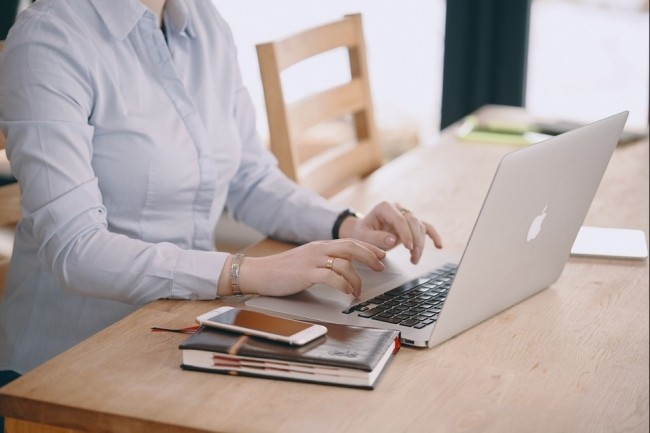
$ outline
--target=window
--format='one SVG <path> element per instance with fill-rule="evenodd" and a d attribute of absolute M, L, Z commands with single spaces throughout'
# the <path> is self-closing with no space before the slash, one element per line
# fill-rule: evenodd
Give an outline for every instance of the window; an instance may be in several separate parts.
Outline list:
<path fill-rule="evenodd" d="M 647 0 L 534 0 L 532 4 L 526 106 L 531 112 L 542 115 L 588 122 L 625 110 L 630 110 L 627 126 L 631 128 L 644 128 L 648 126 L 649 68 L 649 18 Z"/>

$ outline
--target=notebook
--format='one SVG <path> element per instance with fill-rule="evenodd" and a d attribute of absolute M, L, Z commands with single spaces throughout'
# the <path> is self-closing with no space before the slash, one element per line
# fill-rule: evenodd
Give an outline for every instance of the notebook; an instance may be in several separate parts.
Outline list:
<path fill-rule="evenodd" d="M 462 256 L 454 258 L 432 248 L 426 248 L 419 263 L 412 266 L 405 248 L 396 248 L 390 251 L 384 261 L 386 271 L 378 273 L 359 267 L 363 282 L 361 298 L 355 299 L 327 286 L 316 285 L 296 295 L 281 298 L 257 297 L 245 302 L 249 308 L 297 318 L 400 330 L 402 344 L 423 347 L 433 347 L 545 289 L 558 279 L 570 255 L 572 246 L 586 215 L 627 119 L 628 112 L 621 113 L 510 153 L 503 157 L 497 169 Z M 412 300 L 394 316 L 420 312 L 420 316 L 435 319 L 423 327 L 422 322 L 387 320 L 393 306 L 379 316 L 366 317 L 381 297 L 406 298 L 410 292 Z M 443 283 L 422 283 L 431 272 L 433 277 L 446 272 Z"/>

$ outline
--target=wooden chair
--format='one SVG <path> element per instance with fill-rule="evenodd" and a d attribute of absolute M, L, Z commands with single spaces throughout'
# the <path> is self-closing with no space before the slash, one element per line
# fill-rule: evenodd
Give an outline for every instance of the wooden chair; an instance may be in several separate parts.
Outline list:
<path fill-rule="evenodd" d="M 20 208 L 19 203 L 20 191 L 17 183 L 8 184 L 0 186 L 0 239 L 4 245 L 0 254 L 0 299 L 4 290 L 4 284 L 9 264 L 11 249 L 13 242 L 13 236 L 16 224 L 20 218 Z"/>
<path fill-rule="evenodd" d="M 264 91 L 270 138 L 270 148 L 278 159 L 280 168 L 288 177 L 300 184 L 328 197 L 358 179 L 366 176 L 382 165 L 383 159 L 375 124 L 369 82 L 361 14 L 347 15 L 340 20 L 301 32 L 280 40 L 257 45 L 258 59 Z M 286 103 L 281 74 L 290 67 L 321 54 L 342 48 L 347 48 L 349 63 L 350 78 L 349 82 L 312 93 L 290 104 Z M 328 124 L 345 118 L 352 123 L 354 132 L 350 135 L 350 140 L 333 146 L 312 146 L 309 151 L 306 141 L 307 133 L 318 125 Z"/>
<path fill-rule="evenodd" d="M 9 263 L 15 226 L 20 218 L 20 211 L 19 200 L 20 194 L 18 184 L 14 182 L 7 184 L 0 184 L 0 241 L 3 245 L 0 249 L 0 299 L 4 290 L 4 284 Z M 5 138 L 0 131 L 0 159 L 6 159 L 5 150 Z M 0 53 L 2 50 L 4 41 L 0 41 Z"/>

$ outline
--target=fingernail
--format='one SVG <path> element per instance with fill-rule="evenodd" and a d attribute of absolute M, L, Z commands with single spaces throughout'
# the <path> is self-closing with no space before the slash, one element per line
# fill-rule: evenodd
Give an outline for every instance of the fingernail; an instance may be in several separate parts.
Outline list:
<path fill-rule="evenodd" d="M 420 249 L 419 247 L 415 247 L 412 252 L 412 263 L 417 264 L 419 260 L 420 256 Z"/>
<path fill-rule="evenodd" d="M 396 241 L 396 238 L 393 236 L 388 236 L 385 241 L 386 245 L 391 247 L 395 245 Z"/>

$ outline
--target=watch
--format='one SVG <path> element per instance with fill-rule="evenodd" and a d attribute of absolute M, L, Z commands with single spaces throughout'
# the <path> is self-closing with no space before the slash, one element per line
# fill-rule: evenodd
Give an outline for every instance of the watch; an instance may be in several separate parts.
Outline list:
<path fill-rule="evenodd" d="M 348 217 L 363 218 L 363 214 L 360 213 L 352 209 L 346 209 L 338 215 L 337 219 L 336 219 L 332 228 L 332 239 L 339 239 L 339 232 L 342 222 Z"/>

